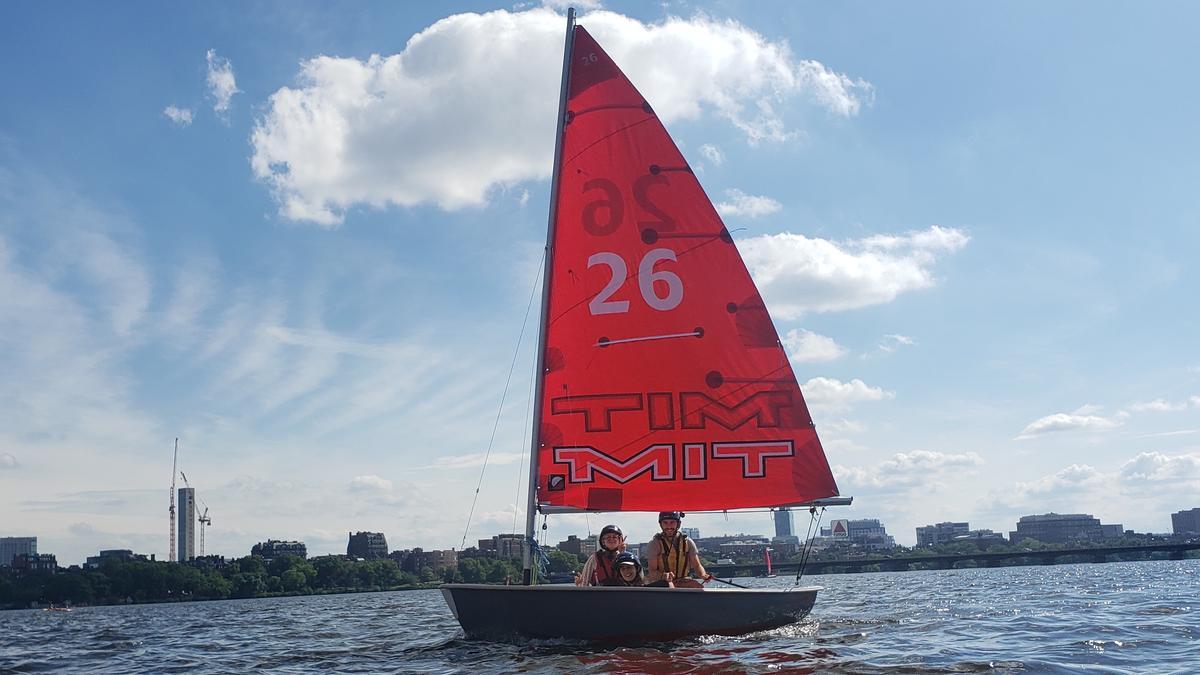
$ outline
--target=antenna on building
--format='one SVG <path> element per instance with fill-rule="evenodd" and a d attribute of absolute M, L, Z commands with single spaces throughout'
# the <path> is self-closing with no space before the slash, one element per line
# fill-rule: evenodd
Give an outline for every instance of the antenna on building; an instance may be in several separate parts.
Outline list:
<path fill-rule="evenodd" d="M 208 516 L 208 506 L 202 498 L 199 500 L 204 507 L 202 514 L 198 518 L 200 539 L 199 554 L 202 558 L 205 554 L 205 536 L 206 526 L 211 525 L 211 520 Z"/>
<path fill-rule="evenodd" d="M 170 538 L 169 555 L 168 560 L 171 562 L 176 562 L 176 480 L 178 448 L 178 438 L 176 438 L 174 448 L 172 474 L 170 490 L 170 504 L 169 508 L 170 524 Z"/>

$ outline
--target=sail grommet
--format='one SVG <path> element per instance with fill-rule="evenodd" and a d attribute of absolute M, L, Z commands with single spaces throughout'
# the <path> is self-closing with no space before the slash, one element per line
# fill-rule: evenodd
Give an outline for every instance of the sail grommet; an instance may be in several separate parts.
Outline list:
<path fill-rule="evenodd" d="M 661 173 L 662 169 L 659 165 L 655 164 L 651 164 L 649 168 L 650 175 L 657 175 Z"/>
<path fill-rule="evenodd" d="M 597 339 L 597 346 L 603 348 L 609 346 L 610 339 L 606 337 L 601 337 Z"/>
<path fill-rule="evenodd" d="M 709 372 L 705 377 L 705 382 L 707 386 L 713 389 L 716 389 L 720 387 L 724 384 L 724 376 L 719 372 L 714 370 Z"/>
<path fill-rule="evenodd" d="M 642 105 L 642 109 L 647 113 L 652 115 L 655 114 L 653 109 L 651 105 L 647 101 L 643 101 Z"/>
<path fill-rule="evenodd" d="M 653 244 L 657 242 L 659 238 L 658 232 L 652 228 L 646 228 L 641 231 L 641 240 L 646 244 Z"/>
<path fill-rule="evenodd" d="M 564 116 L 564 125 L 569 125 L 573 120 L 575 116 L 574 111 L 567 110 Z"/>
<path fill-rule="evenodd" d="M 703 338 L 705 332 L 703 327 L 697 326 L 694 330 L 695 337 L 699 338 Z"/>
<path fill-rule="evenodd" d="M 737 303 L 729 302 L 726 307 L 728 313 L 733 314 L 738 311 L 738 307 Z"/>
<path fill-rule="evenodd" d="M 726 243 L 733 243 L 732 237 L 728 229 L 723 227 L 721 231 L 718 235 L 720 239 Z"/>

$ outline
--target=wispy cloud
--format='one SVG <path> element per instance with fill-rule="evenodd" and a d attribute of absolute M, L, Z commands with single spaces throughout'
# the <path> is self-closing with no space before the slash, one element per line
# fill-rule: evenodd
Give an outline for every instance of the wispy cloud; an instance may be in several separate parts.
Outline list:
<path fill-rule="evenodd" d="M 755 237 L 739 241 L 739 247 L 773 314 L 781 318 L 797 318 L 808 312 L 845 311 L 890 302 L 902 293 L 929 288 L 936 283 L 931 267 L 942 257 L 962 249 L 970 239 L 960 230 L 936 227 L 900 235 L 881 235 L 855 240 L 837 242 L 787 233 Z"/>
<path fill-rule="evenodd" d="M 353 491 L 387 491 L 392 489 L 393 485 L 392 481 L 388 480 L 376 475 L 361 475 L 353 478 L 349 484 L 349 488 Z"/>
<path fill-rule="evenodd" d="M 1016 438 L 1016 440 L 1026 440 L 1047 434 L 1074 431 L 1105 431 L 1113 429 L 1121 425 L 1119 420 L 1096 415 L 1061 413 L 1055 413 L 1038 419 L 1027 425 Z"/>
<path fill-rule="evenodd" d="M 172 104 L 167 106 L 163 111 L 163 115 L 169 119 L 178 126 L 183 127 L 189 126 L 193 120 L 193 114 L 191 110 L 186 108 L 179 108 Z"/>
<path fill-rule="evenodd" d="M 724 161 L 724 156 L 720 149 L 714 145 L 710 144 L 704 144 L 700 146 L 700 154 L 714 166 L 720 166 Z"/>
<path fill-rule="evenodd" d="M 207 70 L 206 82 L 208 87 L 208 95 L 212 99 L 214 112 L 223 117 L 230 108 L 232 97 L 241 91 L 237 88 L 236 80 L 231 62 L 227 58 L 219 57 L 214 49 L 209 49 L 206 54 Z"/>
<path fill-rule="evenodd" d="M 834 466 L 833 471 L 843 492 L 852 491 L 874 493 L 902 491 L 918 487 L 929 490 L 939 477 L 949 473 L 961 474 L 983 465 L 985 461 L 976 453 L 947 453 L 924 450 L 919 450 L 906 453 L 899 453 L 873 467 L 853 466 Z"/>
<path fill-rule="evenodd" d="M 491 465 L 504 465 L 516 463 L 525 456 L 520 452 L 492 452 L 488 457 L 484 453 L 450 456 L 438 458 L 432 467 L 443 469 L 457 469 L 478 467 L 483 466 L 486 457 L 487 463 Z"/>
<path fill-rule="evenodd" d="M 20 467 L 20 465 L 14 455 L 7 453 L 0 453 L 0 470 L 16 469 Z"/>
<path fill-rule="evenodd" d="M 484 204 L 496 188 L 548 176 L 553 137 L 554 98 L 528 95 L 531 91 L 557 92 L 563 19 L 553 11 L 541 8 L 520 12 L 499 11 L 446 17 L 411 38 L 402 53 L 361 59 L 320 56 L 302 62 L 298 86 L 281 88 L 270 96 L 251 136 L 254 174 L 269 186 L 284 218 L 336 227 L 350 206 L 408 206 L 431 203 L 448 210 Z M 772 104 L 789 100 L 809 100 L 839 115 L 855 115 L 870 92 L 870 85 L 838 73 L 815 61 L 797 59 L 785 42 L 774 42 L 735 21 L 717 21 L 702 15 L 647 24 L 609 11 L 589 12 L 587 28 L 641 88 L 663 120 L 693 119 L 712 113 L 736 126 L 752 141 L 784 140 L 792 135 Z M 235 92 L 230 68 L 221 91 Z M 487 44 L 487 58 L 479 58 L 478 45 Z"/>

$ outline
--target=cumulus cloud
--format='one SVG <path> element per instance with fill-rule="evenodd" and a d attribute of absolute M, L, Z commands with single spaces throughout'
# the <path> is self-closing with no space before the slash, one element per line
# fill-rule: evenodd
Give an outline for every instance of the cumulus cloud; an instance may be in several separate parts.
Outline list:
<path fill-rule="evenodd" d="M 797 363 L 825 362 L 835 360 L 844 355 L 848 351 L 831 338 L 803 329 L 791 329 L 783 336 L 782 342 L 790 359 Z"/>
<path fill-rule="evenodd" d="M 402 53 L 361 59 L 320 56 L 302 62 L 296 86 L 281 88 L 270 96 L 252 134 L 252 169 L 270 188 L 284 218 L 332 226 L 341 222 L 347 209 L 358 204 L 374 207 L 431 203 L 448 210 L 484 204 L 491 190 L 523 181 L 546 178 L 550 173 L 563 27 L 560 14 L 541 8 L 522 12 L 499 11 L 449 16 L 412 37 Z M 785 42 L 772 42 L 741 24 L 699 16 L 647 24 L 609 11 L 589 12 L 586 25 L 668 122 L 714 114 L 741 129 L 750 141 L 787 139 L 790 133 L 775 108 L 791 99 L 807 99 L 839 115 L 855 115 L 870 93 L 869 85 L 832 71 L 816 61 L 796 59 Z"/>
<path fill-rule="evenodd" d="M 1082 414 L 1056 413 L 1038 419 L 1026 426 L 1015 440 L 1026 440 L 1050 433 L 1069 431 L 1106 431 L 1122 425 L 1119 420 L 1091 414 Z"/>
<path fill-rule="evenodd" d="M 350 480 L 349 486 L 352 491 L 388 491 L 392 489 L 393 485 L 392 481 L 388 480 L 376 475 L 359 475 Z"/>
<path fill-rule="evenodd" d="M 9 469 L 15 469 L 20 466 L 15 456 L 9 453 L 0 453 L 0 470 Z"/>
<path fill-rule="evenodd" d="M 931 267 L 942 256 L 955 252 L 965 246 L 969 239 L 966 234 L 956 229 L 934 226 L 926 230 L 838 242 L 787 233 L 738 240 L 738 246 L 767 303 L 778 318 L 796 318 L 807 312 L 841 311 L 890 302 L 902 293 L 931 287 L 936 283 Z"/>
<path fill-rule="evenodd" d="M 210 97 L 213 101 L 213 110 L 219 115 L 223 115 L 229 111 L 232 97 L 240 91 L 237 87 L 232 64 L 228 59 L 218 56 L 215 50 L 209 49 L 206 54 L 207 68 L 207 75 L 206 80 Z"/>
<path fill-rule="evenodd" d="M 861 402 L 879 401 L 894 398 L 894 393 L 877 387 L 873 387 L 856 378 L 846 382 L 824 377 L 817 377 L 809 380 L 801 386 L 805 394 L 805 398 L 810 408 L 829 412 L 846 410 Z"/>
<path fill-rule="evenodd" d="M 178 126 L 185 127 L 191 124 L 193 120 L 193 114 L 191 110 L 186 108 L 179 108 L 174 105 L 168 105 L 163 111 L 163 115 L 169 119 Z"/>
<path fill-rule="evenodd" d="M 724 156 L 719 148 L 711 144 L 704 144 L 700 146 L 700 152 L 703 157 L 715 166 L 720 166 L 724 160 Z"/>
<path fill-rule="evenodd" d="M 1200 454 L 1167 455 L 1159 452 L 1143 452 L 1125 463 L 1119 471 L 1120 478 L 1127 483 L 1164 483 L 1200 480 Z"/>
<path fill-rule="evenodd" d="M 730 189 L 726 191 L 727 200 L 714 205 L 716 209 L 723 217 L 735 217 L 739 216 L 753 218 L 769 215 L 780 211 L 783 207 L 779 202 L 771 198 L 764 196 L 749 195 L 738 189 Z"/>
<path fill-rule="evenodd" d="M 930 486 L 942 473 L 951 471 L 958 473 L 983 465 L 984 461 L 977 453 L 946 453 L 924 450 L 905 453 L 898 453 L 874 467 L 856 467 L 834 466 L 833 471 L 843 488 L 876 491 L 889 491 L 917 486 Z"/>

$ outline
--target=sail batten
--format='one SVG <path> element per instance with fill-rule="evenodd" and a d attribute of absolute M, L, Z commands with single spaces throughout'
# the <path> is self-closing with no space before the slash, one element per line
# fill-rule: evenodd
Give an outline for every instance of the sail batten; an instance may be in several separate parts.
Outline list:
<path fill-rule="evenodd" d="M 651 107 L 585 29 L 575 25 L 562 130 L 558 139 L 549 264 L 538 401 L 536 500 L 541 512 L 587 511 L 722 510 L 800 504 L 839 494 L 808 410 L 771 319 L 730 234 L 691 169 Z"/>

